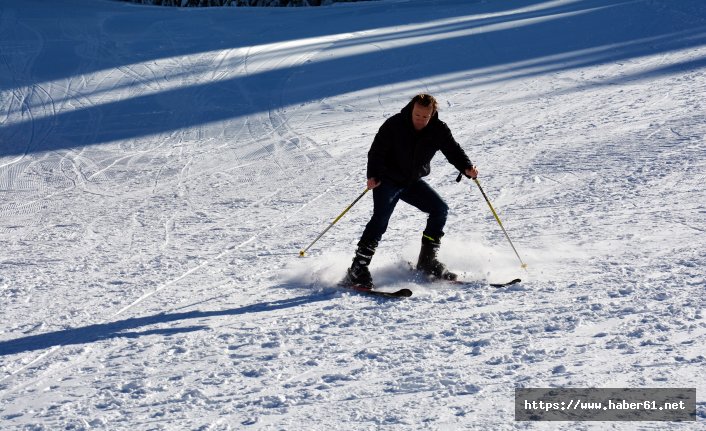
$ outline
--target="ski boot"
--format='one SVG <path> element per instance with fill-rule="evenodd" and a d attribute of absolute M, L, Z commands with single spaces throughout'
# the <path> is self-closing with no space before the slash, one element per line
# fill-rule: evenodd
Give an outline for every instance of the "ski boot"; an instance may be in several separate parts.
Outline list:
<path fill-rule="evenodd" d="M 437 239 L 425 234 L 422 239 L 422 245 L 417 264 L 416 269 L 431 278 L 453 281 L 457 280 L 458 276 L 454 273 L 447 270 L 446 266 L 438 260 L 437 255 L 440 245 L 440 239 Z"/>
<path fill-rule="evenodd" d="M 367 243 L 359 242 L 353 262 L 351 266 L 347 271 L 346 276 L 343 281 L 344 285 L 357 289 L 364 290 L 372 290 L 374 287 L 373 281 L 368 267 L 375 252 L 377 244 L 375 243 Z"/>

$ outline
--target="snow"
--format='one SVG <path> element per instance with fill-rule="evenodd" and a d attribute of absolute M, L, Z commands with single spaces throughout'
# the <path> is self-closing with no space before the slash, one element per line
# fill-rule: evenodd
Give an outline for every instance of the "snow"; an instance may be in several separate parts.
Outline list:
<path fill-rule="evenodd" d="M 409 1 L 387 0 L 308 8 L 164 8 L 98 0 L 0 1 L 0 429 L 200 429 L 204 430 L 345 429 L 703 429 L 706 326 L 704 319 L 706 117 L 702 101 L 706 86 L 706 5 L 700 0 Z M 523 270 L 473 182 L 456 183 L 454 168 L 438 154 L 428 180 L 451 207 L 441 259 L 471 282 L 465 287 L 409 282 L 404 265 L 416 258 L 424 216 L 400 204 L 370 268 L 382 289 L 410 288 L 416 294 L 405 301 L 373 298 L 336 289 L 370 213 L 372 198 L 366 196 L 300 259 L 297 254 L 365 189 L 366 152 L 380 124 L 420 91 L 432 92 L 441 101 L 441 116 L 481 171 L 479 179 L 529 270 Z M 684 387 L 697 389 L 697 423 L 514 422 L 514 389 L 518 387 Z M 522 284 L 494 290 L 484 283 L 522 277 Z"/>

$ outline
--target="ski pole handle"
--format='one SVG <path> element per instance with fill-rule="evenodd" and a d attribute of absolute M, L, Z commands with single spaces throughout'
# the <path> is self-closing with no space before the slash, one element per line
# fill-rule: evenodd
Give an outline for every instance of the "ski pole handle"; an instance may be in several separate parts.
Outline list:
<path fill-rule="evenodd" d="M 475 180 L 476 178 L 471 177 L 467 175 L 464 171 L 459 171 L 459 173 L 456 179 L 456 182 L 460 182 L 462 180 L 463 176 L 466 176 L 468 178 Z M 472 165 L 470 169 L 475 169 L 474 165 L 473 167 Z"/>
<path fill-rule="evenodd" d="M 300 257 L 304 257 L 309 248 L 310 248 L 327 232 L 363 197 L 371 188 L 366 188 L 342 213 L 336 217 L 333 221 L 324 231 L 319 234 L 317 238 L 313 241 L 304 249 L 300 250 L 299 255 Z"/>

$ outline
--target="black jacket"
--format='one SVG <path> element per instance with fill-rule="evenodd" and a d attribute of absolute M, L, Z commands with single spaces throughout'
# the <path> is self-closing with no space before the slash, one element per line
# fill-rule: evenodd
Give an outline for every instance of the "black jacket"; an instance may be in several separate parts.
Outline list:
<path fill-rule="evenodd" d="M 368 153 L 367 177 L 382 180 L 391 180 L 398 185 L 405 186 L 410 184 L 430 173 L 430 162 L 437 151 L 441 150 L 449 162 L 455 166 L 461 172 L 473 166 L 462 148 L 454 139 L 448 126 L 438 118 L 438 113 L 434 113 L 428 125 L 419 132 L 414 129 L 412 118 L 413 101 L 400 111 L 401 112 L 387 119 L 380 128 Z"/>

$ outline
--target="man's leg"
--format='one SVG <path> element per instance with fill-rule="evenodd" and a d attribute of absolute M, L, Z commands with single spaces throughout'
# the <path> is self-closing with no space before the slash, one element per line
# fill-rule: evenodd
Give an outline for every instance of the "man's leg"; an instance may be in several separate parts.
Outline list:
<path fill-rule="evenodd" d="M 388 226 L 390 218 L 397 204 L 404 189 L 391 183 L 390 181 L 383 181 L 379 186 L 373 189 L 373 199 L 374 203 L 373 214 L 362 234 L 360 242 L 377 244 L 380 241 Z"/>
<path fill-rule="evenodd" d="M 394 185 L 387 181 L 383 181 L 380 185 L 373 190 L 373 195 L 374 205 L 373 214 L 364 231 L 359 242 L 352 265 L 348 270 L 346 279 L 348 283 L 359 285 L 370 288 L 374 287 L 373 286 L 372 278 L 368 268 L 377 246 L 387 228 L 389 221 L 403 189 Z"/>
<path fill-rule="evenodd" d="M 442 198 L 424 181 L 420 179 L 405 190 L 400 196 L 401 200 L 411 205 L 428 214 L 428 218 L 424 234 L 439 241 L 444 234 L 443 229 L 446 223 L 449 208 Z"/>
<path fill-rule="evenodd" d="M 441 238 L 444 234 L 443 229 L 445 225 L 448 213 L 448 206 L 438 194 L 423 180 L 420 180 L 404 191 L 400 198 L 405 202 L 415 207 L 428 214 L 427 224 L 422 237 L 422 244 L 417 265 L 417 269 L 437 278 L 442 278 L 452 280 L 456 279 L 457 275 L 447 270 L 445 265 L 439 261 L 437 256 L 440 245 Z"/>

